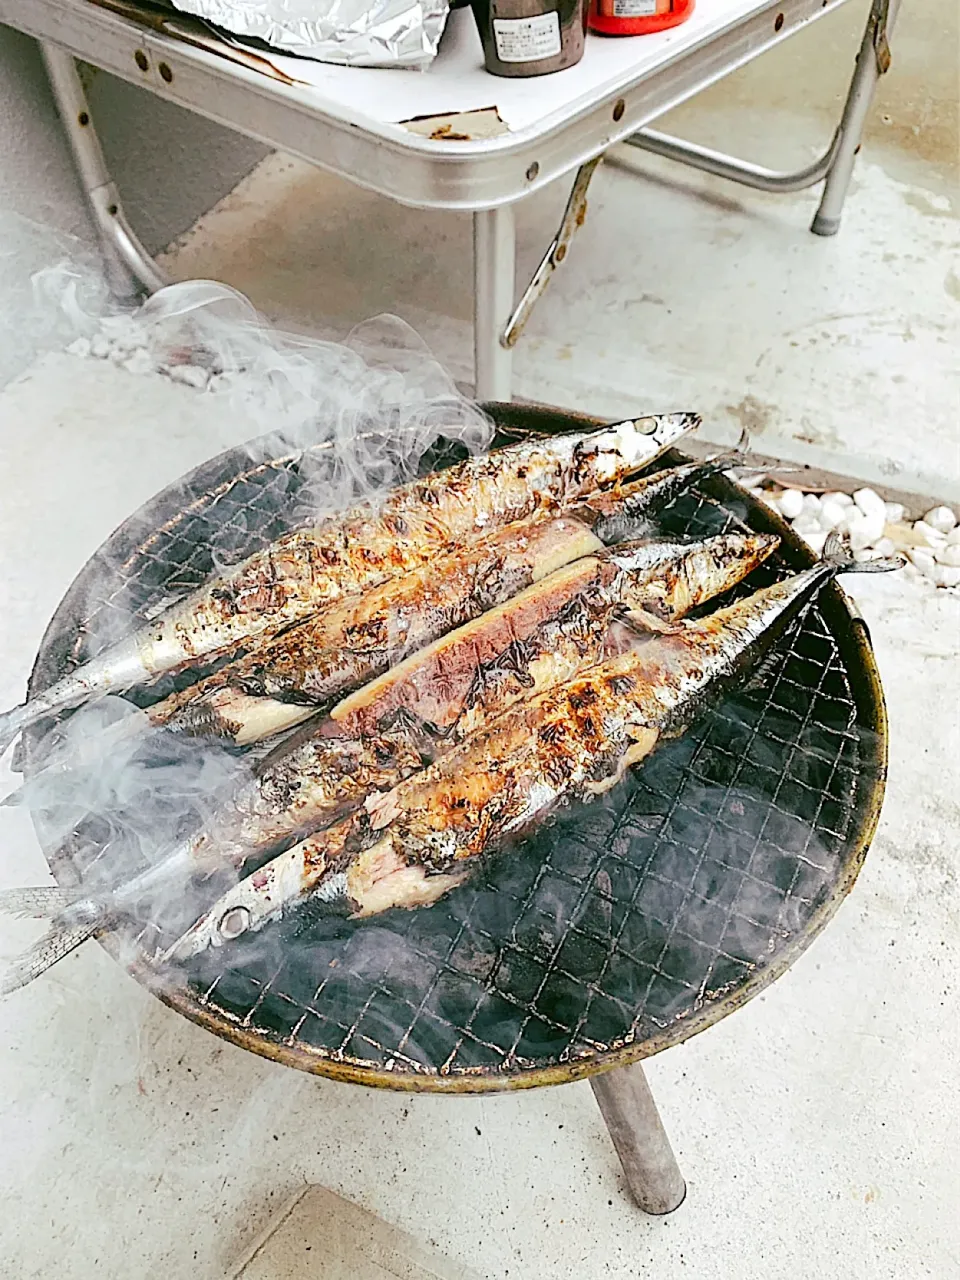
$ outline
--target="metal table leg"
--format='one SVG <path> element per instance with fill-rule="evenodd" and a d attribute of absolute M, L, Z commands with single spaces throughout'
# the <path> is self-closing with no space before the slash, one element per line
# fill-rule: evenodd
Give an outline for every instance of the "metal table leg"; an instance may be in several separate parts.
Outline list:
<path fill-rule="evenodd" d="M 111 178 L 95 129 L 83 86 L 72 55 L 49 42 L 41 42 L 41 50 L 55 101 L 67 135 L 85 194 L 102 246 L 111 287 L 122 297 L 145 291 L 151 293 L 165 285 L 164 278 L 130 226 L 122 209 L 117 189 Z"/>
<path fill-rule="evenodd" d="M 652 129 L 642 129 L 624 140 L 629 145 L 754 189 L 774 193 L 795 192 L 825 180 L 821 201 L 811 227 L 815 234 L 826 236 L 835 234 L 839 228 L 842 209 L 877 80 L 889 67 L 891 58 L 888 39 L 900 0 L 873 0 L 841 119 L 829 147 L 817 160 L 799 170 L 791 171 L 772 170 Z"/>
<path fill-rule="evenodd" d="M 515 277 L 515 220 L 512 205 L 474 212 L 474 317 L 475 395 L 479 401 L 507 401 L 511 399 L 512 352 L 501 341 L 513 308 Z"/>
<path fill-rule="evenodd" d="M 677 1209 L 685 1198 L 686 1186 L 669 1142 L 643 1071 L 640 1062 L 591 1077 L 590 1083 L 620 1160 L 633 1198 L 643 1211 L 652 1215 L 664 1215 Z"/>
<path fill-rule="evenodd" d="M 888 40 L 899 6 L 899 0 L 873 0 L 839 128 L 840 144 L 824 186 L 819 207 L 810 228 L 816 235 L 831 236 L 838 231 L 843 207 L 867 115 L 871 106 L 877 81 L 889 69 L 891 58 Z"/>

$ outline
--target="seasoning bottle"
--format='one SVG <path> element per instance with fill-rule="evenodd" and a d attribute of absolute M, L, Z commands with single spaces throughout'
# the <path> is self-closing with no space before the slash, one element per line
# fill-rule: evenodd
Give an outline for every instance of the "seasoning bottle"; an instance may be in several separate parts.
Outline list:
<path fill-rule="evenodd" d="M 610 35 L 641 35 L 663 30 L 685 21 L 693 13 L 695 0 L 590 0 L 588 23 L 591 30 Z"/>
<path fill-rule="evenodd" d="M 482 42 L 486 69 L 492 74 L 504 77 L 529 77 L 555 72 L 579 63 L 583 54 L 587 13 L 590 0 L 472 0 L 472 7 Z"/>

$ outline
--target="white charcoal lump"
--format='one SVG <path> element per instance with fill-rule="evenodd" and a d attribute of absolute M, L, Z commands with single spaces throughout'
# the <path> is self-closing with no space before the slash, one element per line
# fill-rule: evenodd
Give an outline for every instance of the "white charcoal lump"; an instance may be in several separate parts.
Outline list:
<path fill-rule="evenodd" d="M 911 522 L 903 504 L 886 501 L 873 489 L 864 485 L 852 494 L 831 490 L 820 495 L 786 487 L 774 496 L 767 492 L 766 500 L 777 509 L 816 554 L 820 554 L 830 533 L 834 531 L 848 539 L 851 551 L 859 562 L 902 555 L 906 557 L 905 580 L 960 591 L 960 521 L 950 507 L 940 506 L 928 510 L 924 519 Z"/>
<path fill-rule="evenodd" d="M 839 528 L 846 518 L 851 508 L 852 504 L 845 505 L 836 500 L 838 495 L 825 495 L 821 505 L 819 520 L 822 528 L 830 530 Z"/>
<path fill-rule="evenodd" d="M 931 546 L 942 545 L 945 541 L 946 535 L 933 527 L 922 520 L 918 520 L 913 524 L 913 532 L 922 537 L 927 544 Z"/>
<path fill-rule="evenodd" d="M 947 534 L 957 525 L 957 519 L 954 513 L 949 507 L 941 505 L 934 508 L 927 512 L 924 517 L 924 523 L 940 533 Z"/>
<path fill-rule="evenodd" d="M 852 495 L 856 505 L 866 516 L 886 522 L 886 505 L 884 501 L 872 488 L 861 488 Z"/>
<path fill-rule="evenodd" d="M 910 548 L 907 554 L 915 567 L 926 576 L 933 576 L 936 563 L 932 549 L 921 547 Z"/>
<path fill-rule="evenodd" d="M 801 491 L 794 489 L 786 489 L 779 497 L 779 506 L 781 513 L 785 519 L 792 520 L 799 516 L 803 508 L 804 496 Z"/>

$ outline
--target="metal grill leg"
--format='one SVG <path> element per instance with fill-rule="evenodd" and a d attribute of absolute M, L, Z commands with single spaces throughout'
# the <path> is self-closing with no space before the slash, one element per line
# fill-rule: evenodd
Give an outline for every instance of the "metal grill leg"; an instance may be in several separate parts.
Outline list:
<path fill-rule="evenodd" d="M 67 135 L 85 194 L 102 246 L 111 287 L 122 297 L 144 292 L 152 293 L 166 284 L 162 275 L 129 224 L 122 209 L 117 189 L 111 178 L 95 129 L 83 86 L 72 55 L 52 44 L 41 41 L 41 50 L 55 101 Z"/>
<path fill-rule="evenodd" d="M 685 1198 L 686 1187 L 640 1063 L 591 1077 L 590 1083 L 620 1160 L 633 1198 L 643 1211 L 652 1215 L 664 1215 L 677 1209 Z"/>
<path fill-rule="evenodd" d="M 512 353 L 503 345 L 502 338 L 513 309 L 515 282 L 515 224 L 513 207 L 508 206 L 474 212 L 474 317 L 475 393 L 478 400 L 509 401 L 512 397 Z"/>
<path fill-rule="evenodd" d="M 897 0 L 873 0 L 839 127 L 840 142 L 825 183 L 819 207 L 811 225 L 811 231 L 820 236 L 832 236 L 839 230 L 842 211 L 867 116 L 871 106 L 877 81 L 890 65 L 889 38 L 899 5 Z"/>

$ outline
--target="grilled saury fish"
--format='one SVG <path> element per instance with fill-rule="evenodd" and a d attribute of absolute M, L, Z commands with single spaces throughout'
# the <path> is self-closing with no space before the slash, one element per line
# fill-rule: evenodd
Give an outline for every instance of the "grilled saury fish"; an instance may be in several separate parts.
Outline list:
<path fill-rule="evenodd" d="M 833 538 L 822 562 L 694 623 L 687 623 L 634 645 L 569 682 L 521 702 L 454 749 L 384 793 L 369 796 L 364 808 L 279 855 L 228 891 L 171 947 L 167 958 L 182 959 L 261 927 L 295 902 L 312 895 L 363 918 L 391 908 L 428 905 L 465 880 L 482 857 L 509 837 L 524 833 L 560 802 L 610 789 L 628 767 L 648 755 L 663 736 L 681 733 L 711 700 L 747 674 L 824 585 L 840 571 L 878 571 L 899 567 L 900 561 L 853 562 Z"/>
<path fill-rule="evenodd" d="M 356 738 L 402 730 L 425 745 L 462 740 L 522 698 L 568 680 L 641 632 L 661 630 L 741 581 L 775 550 L 779 540 L 769 534 L 726 534 L 695 542 L 626 542 L 571 564 L 501 607 L 439 640 L 341 701 L 329 715 L 342 733 Z M 612 620 L 624 616 L 634 629 L 611 628 Z"/>
<path fill-rule="evenodd" d="M 145 709 L 150 722 L 183 733 L 213 736 L 244 746 L 280 732 L 308 719 L 321 706 L 395 667 L 404 657 L 544 577 L 547 572 L 600 547 L 588 525 L 609 540 L 647 518 L 697 482 L 737 462 L 739 451 L 704 462 L 683 464 L 591 496 L 558 519 L 537 518 L 510 525 L 490 537 L 325 610 L 263 643 L 194 685 Z"/>
<path fill-rule="evenodd" d="M 733 533 L 698 542 L 621 544 L 564 567 L 507 603 L 434 643 L 344 702 L 318 727 L 308 726 L 268 756 L 259 774 L 222 805 L 218 820 L 185 840 L 156 866 L 104 898 L 65 903 L 54 890 L 50 896 L 51 914 L 60 913 L 39 955 L 21 972 L 26 981 L 58 958 L 57 938 L 70 948 L 82 941 L 77 929 L 85 928 L 89 936 L 163 887 L 165 892 L 205 866 L 240 865 L 246 858 L 330 822 L 374 791 L 385 791 L 516 703 L 554 685 L 599 660 L 611 644 L 623 643 L 611 621 L 624 608 L 638 625 L 647 622 L 660 627 L 740 581 L 777 546 L 775 536 Z M 23 905 L 16 891 L 6 897 L 8 906 Z"/>
<path fill-rule="evenodd" d="M 480 456 L 396 488 L 376 507 L 368 504 L 287 534 L 227 573 L 211 581 L 22 706 L 0 716 L 0 746 L 9 742 L 22 728 L 50 712 L 108 693 L 122 691 L 157 675 L 221 655 L 251 637 L 277 631 L 310 615 L 325 605 L 421 566 L 466 540 L 542 510 L 562 508 L 643 468 L 699 423 L 695 414 L 675 414 L 630 421 L 582 435 L 568 435 L 527 442 Z"/>
<path fill-rule="evenodd" d="M 178 732 L 220 738 L 245 746 L 288 729 L 316 714 L 317 709 L 380 674 L 408 654 L 479 615 L 566 564 L 603 547 L 583 521 L 564 515 L 514 523 L 460 550 L 321 611 L 316 616 L 289 629 L 183 691 L 171 695 L 145 710 L 149 722 Z"/>

